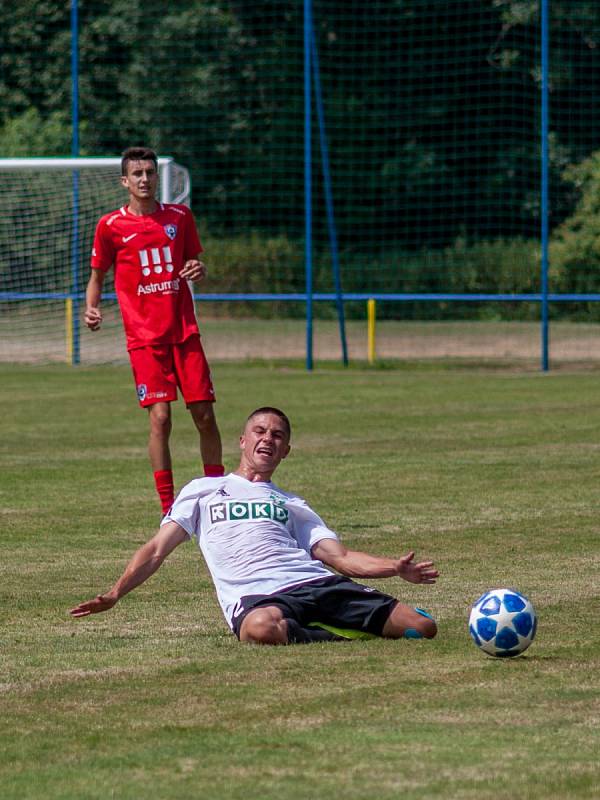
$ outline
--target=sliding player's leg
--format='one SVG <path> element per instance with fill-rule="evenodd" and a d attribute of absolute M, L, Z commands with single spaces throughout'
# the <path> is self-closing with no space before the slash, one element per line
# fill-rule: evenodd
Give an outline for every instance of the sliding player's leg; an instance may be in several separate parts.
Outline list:
<path fill-rule="evenodd" d="M 278 606 L 265 605 L 254 609 L 248 612 L 238 629 L 238 635 L 241 642 L 270 645 L 305 644 L 317 642 L 341 640 L 345 638 L 329 631 L 318 628 L 306 627 L 290 616 L 285 616 L 290 613 Z"/>
<path fill-rule="evenodd" d="M 398 602 L 391 612 L 382 630 L 382 636 L 386 638 L 434 638 L 437 632 L 437 626 L 432 616 L 420 608 L 415 608 Z"/>

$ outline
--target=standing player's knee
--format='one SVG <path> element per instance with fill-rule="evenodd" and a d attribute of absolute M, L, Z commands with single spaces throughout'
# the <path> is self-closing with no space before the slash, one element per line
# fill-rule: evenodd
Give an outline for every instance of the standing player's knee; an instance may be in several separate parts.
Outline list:
<path fill-rule="evenodd" d="M 199 404 L 194 404 L 189 407 L 195 424 L 197 428 L 200 432 L 205 432 L 212 431 L 216 426 L 216 421 L 212 405 L 211 403 L 197 403 Z"/>
<path fill-rule="evenodd" d="M 165 409 L 161 408 L 157 409 L 153 407 L 150 413 L 150 424 L 152 433 L 156 435 L 164 435 L 170 433 L 171 427 L 171 416 L 168 407 Z"/>

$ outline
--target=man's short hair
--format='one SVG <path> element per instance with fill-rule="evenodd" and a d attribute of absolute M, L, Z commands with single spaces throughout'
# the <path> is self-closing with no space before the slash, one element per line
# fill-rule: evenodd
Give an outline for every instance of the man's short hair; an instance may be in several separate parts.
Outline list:
<path fill-rule="evenodd" d="M 129 147 L 122 153 L 121 162 L 121 174 L 125 177 L 127 174 L 129 161 L 152 161 L 158 170 L 158 160 L 156 152 L 152 149 L 148 147 Z"/>
<path fill-rule="evenodd" d="M 246 421 L 246 424 L 256 416 L 263 414 L 271 414 L 280 418 L 283 423 L 287 433 L 288 439 L 291 438 L 291 425 L 289 419 L 285 413 L 279 409 L 274 407 L 262 407 L 253 411 L 248 417 Z"/>

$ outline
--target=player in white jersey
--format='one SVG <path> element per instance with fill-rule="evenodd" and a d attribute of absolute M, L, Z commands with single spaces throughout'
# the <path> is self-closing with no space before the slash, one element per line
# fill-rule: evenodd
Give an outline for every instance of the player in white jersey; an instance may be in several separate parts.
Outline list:
<path fill-rule="evenodd" d="M 431 561 L 414 562 L 414 552 L 393 560 L 347 549 L 303 499 L 279 488 L 271 480 L 273 472 L 290 451 L 290 424 L 284 412 L 267 406 L 250 414 L 240 438 L 241 455 L 239 469 L 224 477 L 195 479 L 185 486 L 161 524 L 158 533 L 135 553 L 121 577 L 108 592 L 71 609 L 72 616 L 81 617 L 111 609 L 119 599 L 149 578 L 180 543 L 194 538 L 202 552 L 214 582 L 220 604 L 228 624 L 241 641 L 275 644 L 381 636 L 389 638 L 432 638 L 438 632 L 434 619 L 423 610 L 400 603 L 396 598 L 350 579 L 399 576 L 412 583 L 434 584 L 438 574 Z"/>

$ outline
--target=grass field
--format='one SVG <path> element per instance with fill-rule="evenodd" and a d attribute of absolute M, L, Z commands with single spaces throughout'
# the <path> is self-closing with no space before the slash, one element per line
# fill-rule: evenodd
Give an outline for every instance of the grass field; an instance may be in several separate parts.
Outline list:
<path fill-rule="evenodd" d="M 440 632 L 435 641 L 376 641 L 273 648 L 240 645 L 226 630 L 204 563 L 192 544 L 179 547 L 157 575 L 105 615 L 73 621 L 66 610 L 111 585 L 135 548 L 152 534 L 160 518 L 146 458 L 146 415 L 136 410 L 129 368 L 1 367 L 2 528 L 0 662 L 0 797 L 4 800 L 156 799 L 257 800 L 476 798 L 600 798 L 600 638 L 599 613 L 600 447 L 600 386 L 597 374 L 461 370 L 428 366 L 388 370 L 326 367 L 309 375 L 300 368 L 229 364 L 214 368 L 227 467 L 235 468 L 240 422 L 253 407 L 267 403 L 282 406 L 292 418 L 294 449 L 276 476 L 280 485 L 303 494 L 350 546 L 392 556 L 414 548 L 419 556 L 434 558 L 443 575 L 435 587 L 417 587 L 388 579 L 379 586 L 434 613 Z M 487 658 L 469 640 L 466 623 L 470 604 L 488 587 L 514 585 L 532 598 L 539 616 L 538 638 L 524 657 L 510 661 Z M 198 473 L 197 446 L 184 407 L 175 406 L 173 444 L 176 483 L 181 485 Z"/>

